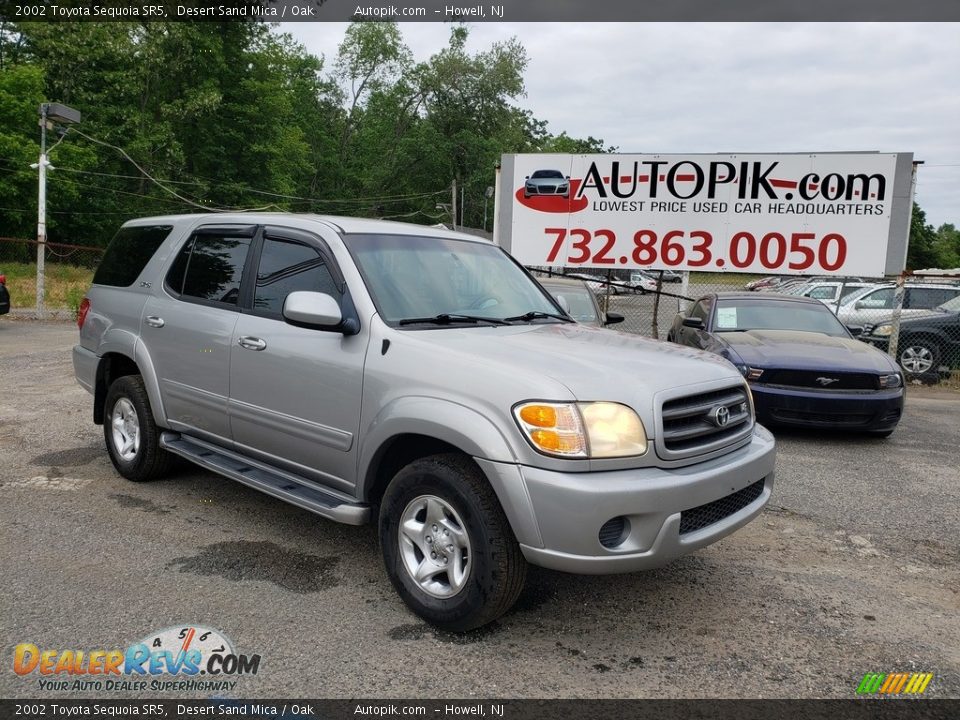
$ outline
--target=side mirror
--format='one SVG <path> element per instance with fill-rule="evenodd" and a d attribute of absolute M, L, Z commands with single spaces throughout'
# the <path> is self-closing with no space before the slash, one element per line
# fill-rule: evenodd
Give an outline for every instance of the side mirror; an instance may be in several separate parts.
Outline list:
<path fill-rule="evenodd" d="M 624 321 L 624 316 L 618 313 L 606 313 L 606 318 L 604 324 L 605 326 L 620 323 Z"/>
<path fill-rule="evenodd" d="M 857 337 L 864 333 L 864 326 L 854 325 L 849 325 L 845 327 L 851 334 L 852 336 Z"/>
<path fill-rule="evenodd" d="M 290 324 L 323 330 L 340 330 L 343 320 L 340 308 L 336 300 L 332 296 L 323 293 L 308 291 L 296 291 L 288 294 L 284 303 L 282 313 L 284 319 Z"/>
<path fill-rule="evenodd" d="M 682 321 L 683 326 L 701 330 L 703 330 L 705 326 L 702 318 L 698 317 L 685 317 Z"/>
<path fill-rule="evenodd" d="M 570 180 L 570 176 L 565 176 L 566 181 L 567 180 Z"/>
<path fill-rule="evenodd" d="M 529 179 L 531 177 L 529 176 L 525 176 L 525 179 Z"/>
<path fill-rule="evenodd" d="M 861 310 L 866 308 L 867 307 L 868 307 L 866 303 L 861 300 L 856 302 L 854 306 L 856 310 Z"/>

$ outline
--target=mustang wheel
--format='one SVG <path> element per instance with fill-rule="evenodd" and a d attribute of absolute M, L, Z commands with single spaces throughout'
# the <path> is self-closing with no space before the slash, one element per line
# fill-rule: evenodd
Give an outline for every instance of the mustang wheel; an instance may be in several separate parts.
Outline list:
<path fill-rule="evenodd" d="M 454 454 L 443 454 L 416 460 L 401 470 L 390 483 L 382 500 L 379 521 L 379 536 L 387 572 L 395 588 L 411 610 L 441 629 L 462 632 L 487 624 L 503 614 L 512 606 L 522 589 L 526 573 L 526 562 L 496 496 L 479 469 L 469 458 Z"/>

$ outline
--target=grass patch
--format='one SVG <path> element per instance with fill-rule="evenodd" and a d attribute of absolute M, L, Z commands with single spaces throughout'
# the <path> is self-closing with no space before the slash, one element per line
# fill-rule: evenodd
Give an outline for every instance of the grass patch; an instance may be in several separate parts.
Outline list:
<path fill-rule="evenodd" d="M 49 263 L 45 263 L 45 306 L 51 309 L 68 309 L 76 311 L 91 283 L 94 271 L 92 269 L 57 263 Z M 0 274 L 6 274 L 6 285 L 11 297 L 11 308 L 34 308 L 36 303 L 36 263 L 11 263 L 3 261 L 0 265 Z"/>

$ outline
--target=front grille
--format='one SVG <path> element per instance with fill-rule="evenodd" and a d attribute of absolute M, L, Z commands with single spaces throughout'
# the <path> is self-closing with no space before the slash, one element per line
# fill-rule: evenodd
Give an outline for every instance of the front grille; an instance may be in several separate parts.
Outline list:
<path fill-rule="evenodd" d="M 778 408 L 770 409 L 770 415 L 774 420 L 787 423 L 814 423 L 826 425 L 848 427 L 855 427 L 867 425 L 873 420 L 873 414 L 855 413 L 841 413 L 815 412 Z"/>
<path fill-rule="evenodd" d="M 828 390 L 879 390 L 879 375 L 866 373 L 830 372 L 807 370 L 777 369 L 765 370 L 761 378 L 761 382 L 766 385 L 774 385 L 786 387 L 808 388 Z"/>
<path fill-rule="evenodd" d="M 754 502 L 762 493 L 765 481 L 761 479 L 743 489 L 717 500 L 682 512 L 679 533 L 682 535 L 705 528 L 728 517 Z"/>
<path fill-rule="evenodd" d="M 660 437 L 661 453 L 667 460 L 710 452 L 735 443 L 750 434 L 752 421 L 746 390 L 742 385 L 729 388 L 672 399 L 663 403 L 661 410 L 662 431 Z"/>

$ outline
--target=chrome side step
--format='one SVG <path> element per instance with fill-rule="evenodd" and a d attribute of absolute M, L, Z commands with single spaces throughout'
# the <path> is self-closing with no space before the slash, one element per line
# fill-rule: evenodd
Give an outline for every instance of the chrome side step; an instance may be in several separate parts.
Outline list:
<path fill-rule="evenodd" d="M 353 503 L 321 489 L 314 484 L 300 477 L 194 438 L 188 438 L 174 432 L 163 432 L 160 439 L 161 447 L 202 467 L 326 518 L 349 525 L 362 525 L 369 521 L 370 507 L 365 504 Z"/>

